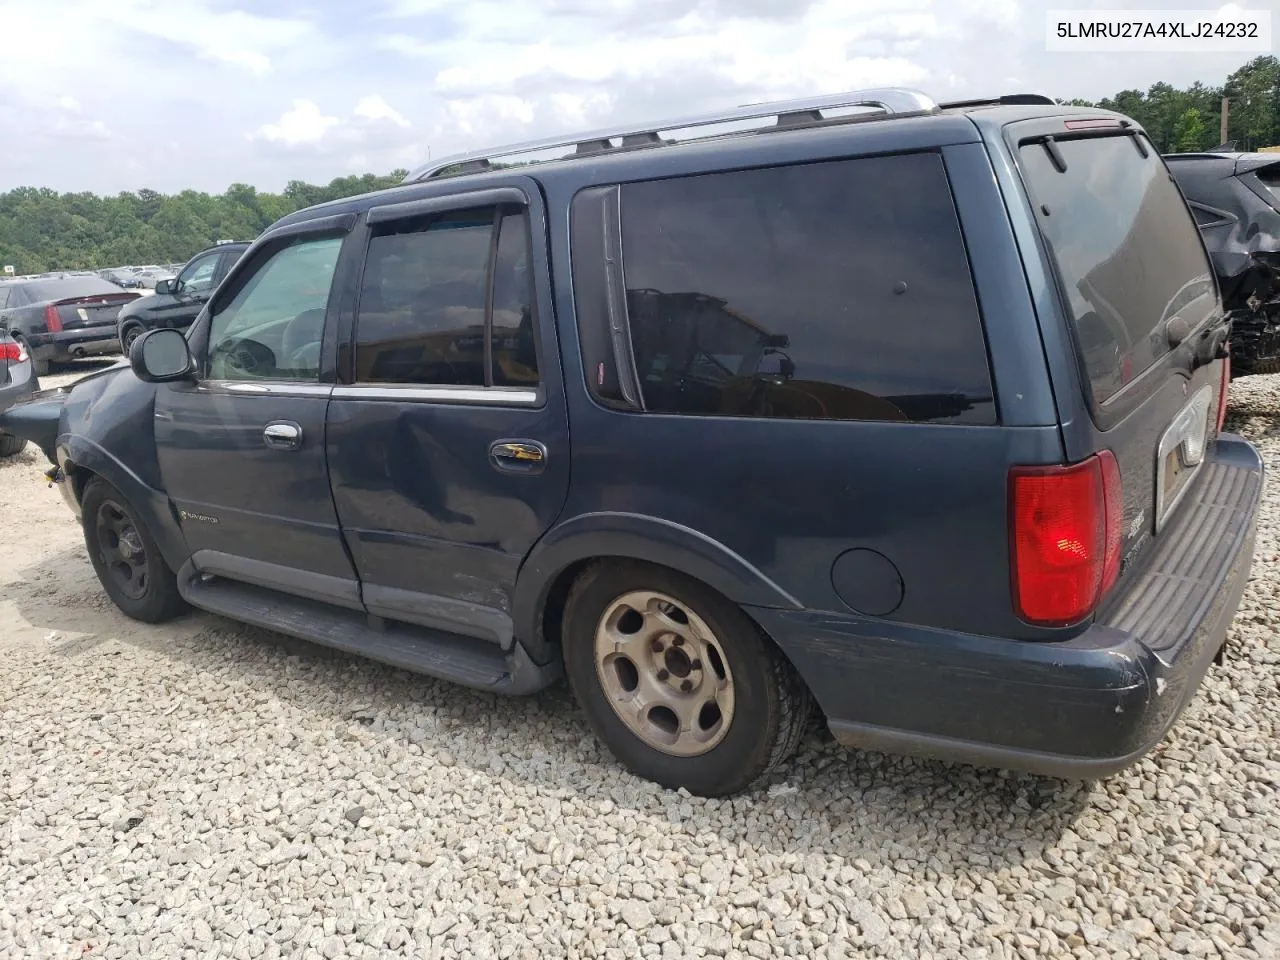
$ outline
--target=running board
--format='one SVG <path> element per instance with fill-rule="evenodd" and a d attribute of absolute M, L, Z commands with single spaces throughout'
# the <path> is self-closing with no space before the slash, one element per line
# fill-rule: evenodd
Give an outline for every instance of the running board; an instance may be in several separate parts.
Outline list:
<path fill-rule="evenodd" d="M 205 578 L 187 567 L 178 576 L 178 589 L 185 600 L 194 607 L 239 621 L 385 663 L 399 668 L 481 690 L 508 695 L 527 695 L 551 685 L 561 674 L 558 661 L 545 667 L 535 664 L 517 640 L 509 654 L 490 643 L 437 630 L 380 620 L 361 613 L 220 577 Z"/>

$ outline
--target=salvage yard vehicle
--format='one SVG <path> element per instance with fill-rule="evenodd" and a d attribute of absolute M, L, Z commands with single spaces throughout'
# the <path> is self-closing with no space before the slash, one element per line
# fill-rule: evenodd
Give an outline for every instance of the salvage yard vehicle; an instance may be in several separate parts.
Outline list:
<path fill-rule="evenodd" d="M 117 319 L 117 334 L 122 354 L 128 356 L 134 340 L 147 330 L 164 327 L 183 330 L 189 327 L 220 282 L 248 247 L 248 242 L 224 243 L 198 252 L 180 269 L 176 277 L 157 281 L 154 296 L 141 297 L 122 308 Z"/>
<path fill-rule="evenodd" d="M 187 332 L 151 330 L 134 344 L 129 363 L 0 415 L 0 426 L 36 440 L 55 466 L 48 472 L 82 522 L 88 551 L 106 592 L 128 616 L 159 623 L 192 606 L 491 692 L 529 694 L 565 675 L 596 734 L 634 774 L 702 795 L 734 794 L 777 767 L 794 751 L 814 704 L 841 743 L 1085 779 L 1110 775 L 1141 759 L 1168 731 L 1218 657 L 1249 574 L 1264 467 L 1252 445 L 1224 431 L 1228 328 L 1205 249 L 1185 202 L 1143 129 L 1125 116 L 1026 95 L 939 105 L 917 90 L 884 89 L 772 104 L 449 157 L 414 172 L 398 187 L 289 214 L 252 243 Z M 511 167 L 513 157 L 558 156 Z"/>
<path fill-rule="evenodd" d="M 12 336 L 23 344 L 32 358 L 37 375 L 48 374 L 50 360 L 62 361 L 116 352 L 118 345 L 115 323 L 121 306 L 141 296 L 136 292 L 122 290 L 113 283 L 95 275 L 69 276 L 13 281 L 0 285 L 0 326 L 6 327 Z"/>
<path fill-rule="evenodd" d="M 29 399 L 39 390 L 39 385 L 30 356 L 23 344 L 15 340 L 0 325 L 0 413 L 17 402 Z M 0 457 L 12 457 L 23 451 L 28 442 L 25 438 L 0 430 Z"/>
<path fill-rule="evenodd" d="M 1196 153 L 1166 155 L 1165 160 L 1189 203 L 1208 249 L 1231 326 L 1231 363 L 1234 376 L 1280 373 L 1280 157 L 1272 153 Z"/>

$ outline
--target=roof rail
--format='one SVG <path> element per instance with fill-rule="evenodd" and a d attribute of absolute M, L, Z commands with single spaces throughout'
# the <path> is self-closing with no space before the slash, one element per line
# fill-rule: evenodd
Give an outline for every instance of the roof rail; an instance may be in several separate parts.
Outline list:
<path fill-rule="evenodd" d="M 984 106 L 1009 105 L 1056 105 L 1056 100 L 1046 95 L 1033 93 L 1007 94 L 994 98 L 982 98 L 967 100 L 946 102 L 938 104 L 940 109 L 951 109 Z"/>
<path fill-rule="evenodd" d="M 440 176 L 444 170 L 459 167 L 458 173 L 480 172 L 491 168 L 496 159 L 560 148 L 575 147 L 574 156 L 598 155 L 603 152 L 658 146 L 672 142 L 661 137 L 661 132 L 756 120 L 774 120 L 746 131 L 737 130 L 728 135 L 762 132 L 773 129 L 871 118 L 882 119 L 884 115 L 919 115 L 937 112 L 939 106 L 927 95 L 909 88 L 873 88 L 818 97 L 757 103 L 719 112 L 559 136 L 448 156 L 422 166 L 409 173 L 404 182 L 418 182 Z M 824 117 L 821 112 L 851 107 L 877 108 L 877 112 L 849 117 Z M 706 139 L 727 135 L 713 133 L 695 139 Z M 615 147 L 612 141 L 619 139 L 621 143 Z"/>

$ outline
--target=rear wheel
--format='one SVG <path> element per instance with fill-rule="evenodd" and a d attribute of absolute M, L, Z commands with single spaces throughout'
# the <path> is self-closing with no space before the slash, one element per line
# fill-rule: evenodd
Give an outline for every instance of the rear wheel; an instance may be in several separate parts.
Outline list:
<path fill-rule="evenodd" d="M 110 485 L 97 477 L 87 484 L 81 503 L 85 543 L 99 580 L 114 603 L 128 616 L 145 622 L 156 623 L 171 619 L 185 610 L 186 606 L 178 591 L 174 573 L 166 564 L 154 539 L 132 505 Z"/>
<path fill-rule="evenodd" d="M 0 432 L 0 457 L 11 457 L 16 455 L 26 448 L 27 442 L 24 438 L 19 437 L 6 433 Z"/>
<path fill-rule="evenodd" d="M 566 674 L 595 734 L 635 775 L 702 796 L 722 796 L 737 793 L 793 755 L 809 717 L 810 697 L 788 663 L 740 608 L 703 585 L 659 567 L 629 561 L 594 565 L 575 582 L 566 604 L 562 631 Z"/>

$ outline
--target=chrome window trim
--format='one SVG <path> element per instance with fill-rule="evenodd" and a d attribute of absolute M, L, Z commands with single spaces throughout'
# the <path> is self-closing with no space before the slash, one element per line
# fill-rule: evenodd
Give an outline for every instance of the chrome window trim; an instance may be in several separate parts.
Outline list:
<path fill-rule="evenodd" d="M 383 400 L 399 402 L 424 402 L 516 406 L 539 406 L 543 401 L 542 388 L 531 388 L 500 386 L 489 387 L 479 386 L 391 384 L 353 384 L 333 387 L 333 398 L 338 399 L 365 400 Z"/>
<path fill-rule="evenodd" d="M 335 388 L 330 384 L 279 380 L 243 381 L 210 379 L 199 381 L 197 386 L 201 391 L 254 396 L 329 396 Z"/>

